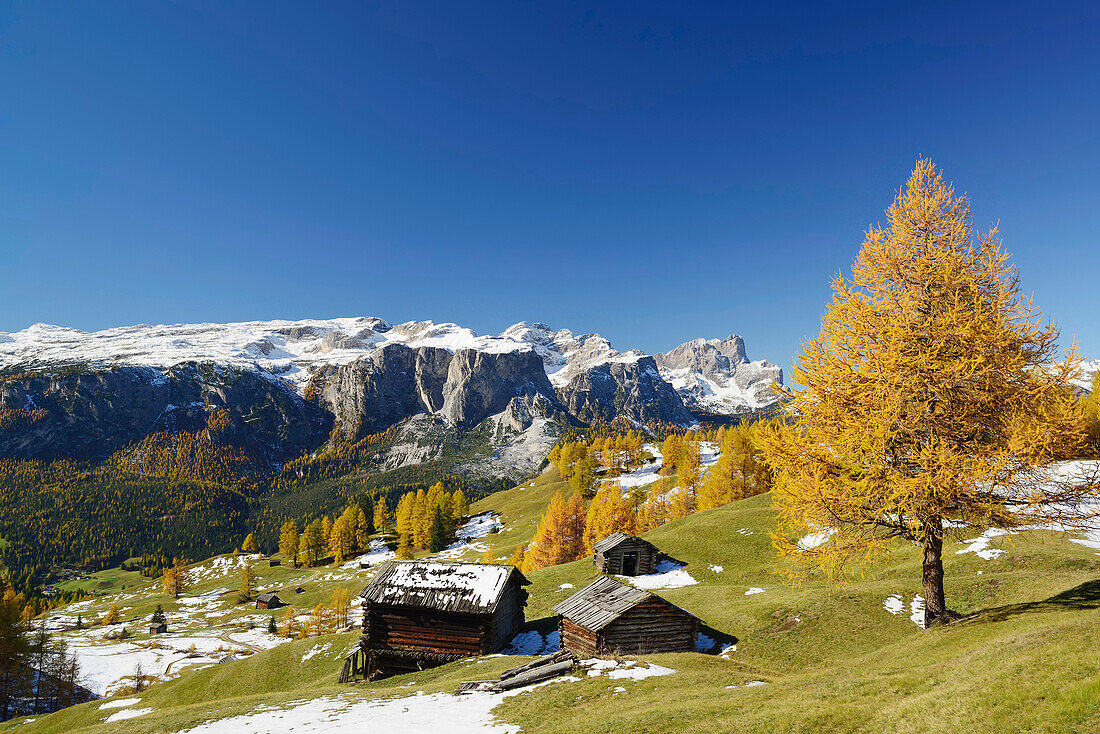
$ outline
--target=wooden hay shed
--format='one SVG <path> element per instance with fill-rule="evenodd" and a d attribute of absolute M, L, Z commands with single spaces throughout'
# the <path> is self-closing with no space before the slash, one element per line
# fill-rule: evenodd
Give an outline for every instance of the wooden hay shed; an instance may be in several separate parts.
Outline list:
<path fill-rule="evenodd" d="M 654 573 L 659 552 L 655 545 L 639 537 L 622 532 L 617 532 L 594 543 L 594 563 L 602 573 L 629 576 L 644 575 Z"/>
<path fill-rule="evenodd" d="M 167 624 L 162 622 L 158 624 L 151 624 L 149 627 L 149 634 L 160 634 L 167 633 Z"/>
<path fill-rule="evenodd" d="M 256 609 L 276 609 L 285 606 L 285 603 L 280 599 L 276 593 L 262 593 L 257 596 L 256 601 Z"/>
<path fill-rule="evenodd" d="M 508 565 L 422 561 L 386 562 L 362 593 L 364 616 L 361 645 L 364 655 L 362 673 L 373 678 L 423 669 L 465 657 L 499 652 L 523 627 L 528 581 L 515 567 Z"/>
<path fill-rule="evenodd" d="M 554 607 L 553 611 L 559 615 L 558 624 L 561 647 L 569 650 L 581 657 L 597 657 L 612 654 L 639 654 L 694 651 L 699 624 L 698 618 L 658 596 L 622 583 L 610 577 L 601 577 Z"/>

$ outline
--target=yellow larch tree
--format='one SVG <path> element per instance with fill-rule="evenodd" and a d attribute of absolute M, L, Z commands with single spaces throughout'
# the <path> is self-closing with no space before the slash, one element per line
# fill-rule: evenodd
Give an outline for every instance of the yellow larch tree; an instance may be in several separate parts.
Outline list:
<path fill-rule="evenodd" d="M 587 512 L 583 537 L 585 553 L 591 555 L 594 551 L 594 543 L 616 532 L 634 533 L 636 529 L 635 513 L 632 503 L 620 485 L 614 483 L 599 490 L 591 502 Z"/>
<path fill-rule="evenodd" d="M 720 448 L 717 462 L 707 473 L 699 490 L 698 510 L 707 510 L 768 491 L 770 487 L 770 472 L 754 439 L 755 428 L 742 424 L 720 433 Z"/>
<path fill-rule="evenodd" d="M 350 591 L 344 587 L 337 587 L 332 593 L 329 607 L 331 609 L 334 620 L 334 626 L 341 630 L 349 625 L 349 615 L 351 603 L 351 598 Z"/>
<path fill-rule="evenodd" d="M 390 519 L 385 496 L 383 495 L 378 498 L 374 506 L 374 526 L 377 532 L 384 533 L 389 527 L 390 523 Z"/>
<path fill-rule="evenodd" d="M 452 497 L 452 505 L 453 515 L 456 521 L 461 520 L 469 516 L 470 508 L 468 498 L 463 490 L 460 488 L 455 490 Z"/>
<path fill-rule="evenodd" d="M 414 496 L 412 520 L 412 541 L 415 546 L 421 548 L 426 547 L 430 539 L 431 526 L 433 515 L 429 507 L 426 494 L 423 490 L 418 490 Z"/>
<path fill-rule="evenodd" d="M 697 497 L 702 478 L 701 448 L 698 441 L 690 440 L 684 440 L 680 444 L 677 468 L 677 481 L 678 487 L 673 497 L 672 506 L 673 519 L 684 517 L 696 511 L 697 507 Z"/>
<path fill-rule="evenodd" d="M 1050 462 L 1079 454 L 1086 441 L 1081 409 L 1069 385 L 1079 362 L 1072 351 L 1060 356 L 1056 343 L 1058 333 L 1020 293 L 1018 278 L 994 229 L 983 235 L 973 231 L 967 198 L 956 196 L 929 160 L 921 160 L 888 212 L 889 227 L 869 229 L 849 280 L 837 275 L 819 335 L 806 343 L 791 382 L 805 387 L 789 394 L 791 422 L 775 421 L 761 436 L 762 447 L 776 474 L 772 500 L 779 519 L 773 542 L 789 562 L 788 571 L 795 580 L 814 566 L 831 578 L 843 576 L 853 563 L 881 561 L 892 539 L 901 538 L 921 546 L 926 627 L 946 622 L 958 616 L 945 605 L 942 553 L 944 536 L 954 528 L 1014 528 L 1055 522 L 1063 528 L 1088 522 L 1098 511 L 1085 509 L 1098 494 L 1095 477 L 1055 478 L 1050 471 Z M 830 536 L 826 542 L 811 548 L 792 538 L 813 530 Z"/>
<path fill-rule="evenodd" d="M 561 493 L 557 493 L 551 501 L 544 516 L 540 519 L 533 539 L 524 553 L 522 569 L 524 573 L 542 568 L 576 560 L 584 556 L 585 500 L 578 492 L 567 498 Z"/>
<path fill-rule="evenodd" d="M 297 555 L 299 540 L 297 523 L 294 521 L 288 521 L 283 524 L 280 529 L 279 544 L 279 552 L 282 557 L 283 561 L 297 567 Z"/>

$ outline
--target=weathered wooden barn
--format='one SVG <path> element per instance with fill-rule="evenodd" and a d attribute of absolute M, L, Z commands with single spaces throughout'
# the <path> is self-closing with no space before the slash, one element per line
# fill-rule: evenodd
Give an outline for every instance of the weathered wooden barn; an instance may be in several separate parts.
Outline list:
<path fill-rule="evenodd" d="M 698 618 L 660 597 L 605 576 L 598 579 L 553 608 L 559 616 L 558 623 L 561 647 L 583 657 L 595 657 L 612 654 L 642 654 L 664 652 L 689 652 L 694 650 L 699 624 Z"/>
<path fill-rule="evenodd" d="M 596 566 L 602 573 L 629 576 L 636 576 L 654 573 L 659 551 L 655 545 L 639 537 L 622 532 L 617 532 L 594 543 L 594 561 Z"/>
<path fill-rule="evenodd" d="M 154 623 L 150 625 L 148 630 L 150 634 L 162 634 L 167 633 L 167 625 L 164 621 L 160 623 Z"/>
<path fill-rule="evenodd" d="M 285 606 L 285 603 L 280 599 L 276 593 L 262 593 L 256 596 L 256 609 L 276 609 Z"/>
<path fill-rule="evenodd" d="M 498 652 L 519 632 L 524 622 L 524 608 L 528 595 L 524 588 L 529 582 L 515 567 L 508 565 L 423 561 L 387 562 L 362 593 L 364 616 L 361 649 L 364 660 L 361 672 L 370 677 L 382 677 L 426 668 L 469 656 Z"/>

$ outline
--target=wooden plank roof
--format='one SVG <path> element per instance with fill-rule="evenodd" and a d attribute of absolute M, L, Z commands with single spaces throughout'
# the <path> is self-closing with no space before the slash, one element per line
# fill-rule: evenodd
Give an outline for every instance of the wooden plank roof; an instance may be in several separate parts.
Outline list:
<path fill-rule="evenodd" d="M 450 612 L 481 614 L 493 613 L 509 583 L 514 581 L 524 586 L 530 582 L 512 565 L 468 563 L 451 563 L 432 561 L 388 561 L 360 595 L 364 600 L 377 604 L 418 607 Z"/>
<path fill-rule="evenodd" d="M 258 602 L 262 602 L 281 601 L 281 600 L 276 593 L 272 593 L 262 593 L 257 596 L 256 599 Z"/>
<path fill-rule="evenodd" d="M 639 604 L 651 598 L 656 598 L 690 616 L 694 616 L 660 597 L 620 582 L 613 578 L 605 576 L 598 579 L 554 607 L 552 611 L 589 630 L 599 631 Z"/>
<path fill-rule="evenodd" d="M 635 543 L 647 545 L 657 550 L 655 545 L 639 537 L 625 533 L 620 531 L 612 534 L 594 543 L 594 550 L 598 553 L 605 553 L 619 545 L 627 541 L 631 541 Z"/>

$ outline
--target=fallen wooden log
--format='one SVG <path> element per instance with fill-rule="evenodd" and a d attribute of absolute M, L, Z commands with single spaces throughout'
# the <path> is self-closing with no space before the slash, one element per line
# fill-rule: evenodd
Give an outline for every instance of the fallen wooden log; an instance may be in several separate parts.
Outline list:
<path fill-rule="evenodd" d="M 542 681 L 567 672 L 574 666 L 574 660 L 570 658 L 565 660 L 534 668 L 500 681 L 494 687 L 493 691 L 503 691 Z"/>
<path fill-rule="evenodd" d="M 568 659 L 576 661 L 575 657 L 569 650 L 561 650 L 559 651 L 542 657 L 538 659 L 504 672 L 499 676 L 502 681 L 520 674 L 532 669 L 559 662 Z"/>

